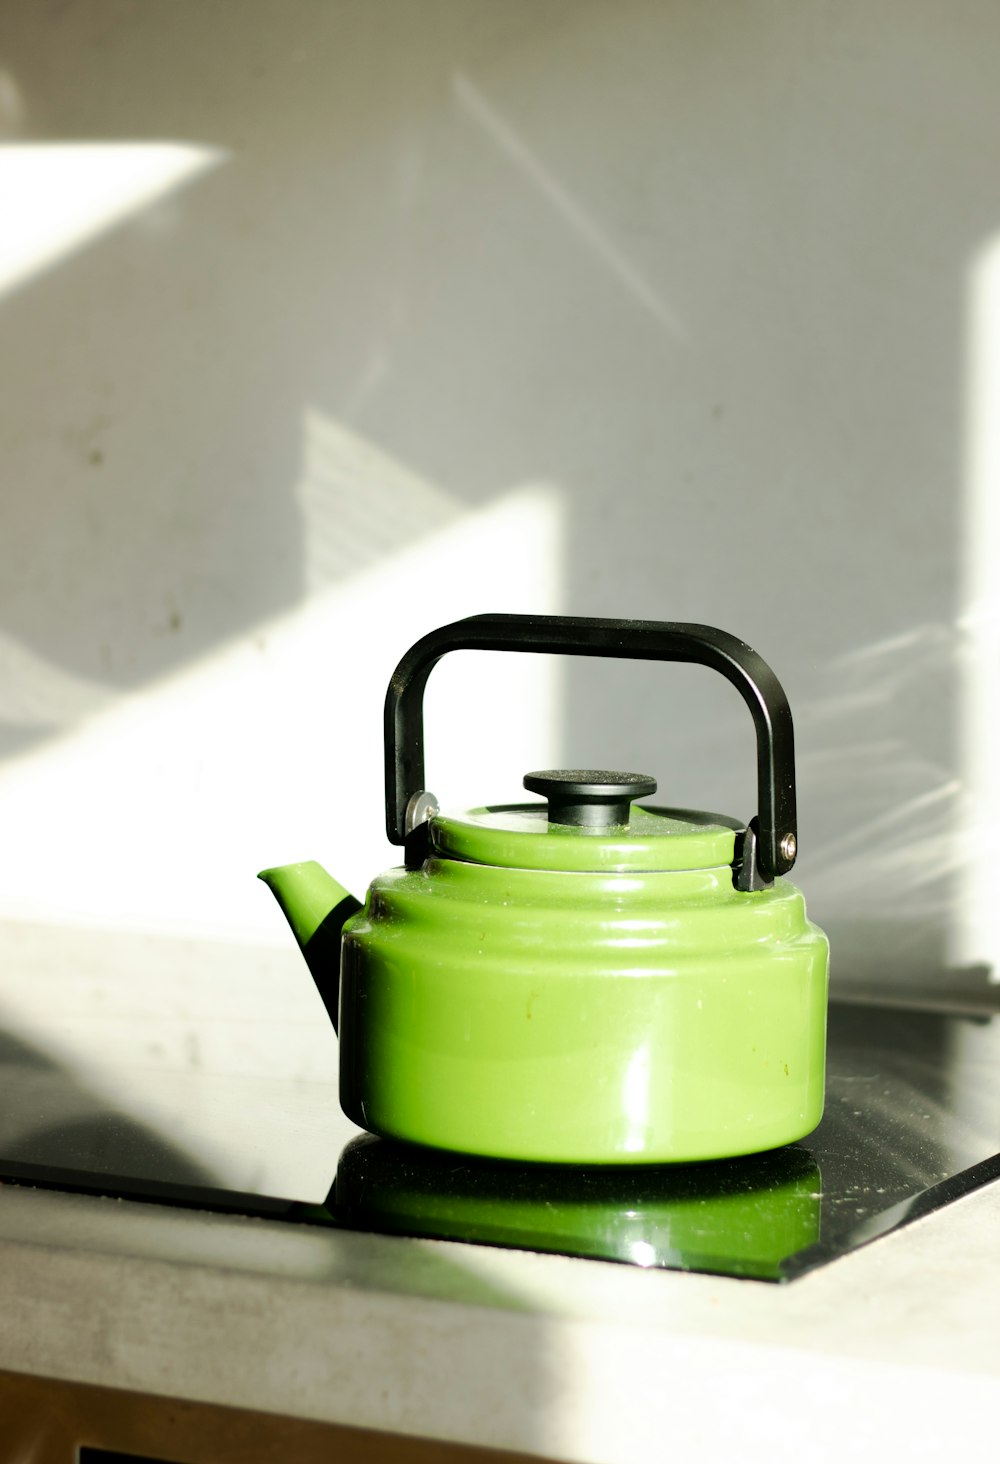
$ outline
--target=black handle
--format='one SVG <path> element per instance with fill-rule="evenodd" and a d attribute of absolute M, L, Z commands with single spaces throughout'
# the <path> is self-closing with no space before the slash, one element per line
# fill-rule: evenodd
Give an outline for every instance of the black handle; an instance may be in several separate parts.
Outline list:
<path fill-rule="evenodd" d="M 571 617 L 486 614 L 470 617 L 440 628 L 423 637 L 403 656 L 391 678 L 386 697 L 384 718 L 387 834 L 391 843 L 404 844 L 408 835 L 407 812 L 412 799 L 424 790 L 423 695 L 429 673 L 444 654 L 461 649 L 507 651 L 698 663 L 719 671 L 737 688 L 750 710 L 756 728 L 758 816 L 757 865 L 765 880 L 787 872 L 794 865 L 797 848 L 793 726 L 787 699 L 774 672 L 755 651 L 735 636 L 713 627 L 692 624 Z"/>

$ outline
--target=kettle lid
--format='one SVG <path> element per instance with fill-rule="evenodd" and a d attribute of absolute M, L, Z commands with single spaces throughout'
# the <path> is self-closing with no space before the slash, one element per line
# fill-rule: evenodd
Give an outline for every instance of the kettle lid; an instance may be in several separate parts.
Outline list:
<path fill-rule="evenodd" d="M 578 872 L 679 871 L 732 865 L 736 838 L 745 826 L 735 819 L 689 810 L 648 808 L 632 801 L 656 793 L 656 780 L 644 774 L 589 769 L 585 770 L 547 770 L 526 774 L 523 786 L 546 797 L 547 803 L 508 804 L 478 808 L 460 816 L 437 813 L 430 819 L 430 844 L 435 853 L 472 863 L 511 868 Z"/>

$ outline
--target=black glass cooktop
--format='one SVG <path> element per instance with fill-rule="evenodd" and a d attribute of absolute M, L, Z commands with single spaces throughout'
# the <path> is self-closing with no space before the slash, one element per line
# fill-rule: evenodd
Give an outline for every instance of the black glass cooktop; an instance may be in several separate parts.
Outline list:
<path fill-rule="evenodd" d="M 834 1004 L 830 1012 L 827 1107 L 821 1126 L 806 1141 L 752 1158 L 677 1166 L 602 1168 L 486 1163 L 360 1136 L 331 1159 L 329 1192 L 320 1204 L 309 1194 L 278 1196 L 234 1192 L 180 1171 L 162 1140 L 118 1115 L 82 1129 L 69 1120 L 47 1127 L 43 1145 L 0 1145 L 0 1181 L 274 1218 L 282 1222 L 435 1238 L 775 1281 L 789 1280 L 941 1206 L 1000 1175 L 1000 1022 L 991 1015 L 921 1011 L 862 1004 Z M 0 1104 L 8 1114 L 32 1087 L 11 1063 L 0 1065 Z"/>

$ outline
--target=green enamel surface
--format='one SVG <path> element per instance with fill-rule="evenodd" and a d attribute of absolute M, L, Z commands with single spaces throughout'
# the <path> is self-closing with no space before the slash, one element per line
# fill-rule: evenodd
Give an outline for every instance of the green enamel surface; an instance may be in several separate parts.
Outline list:
<path fill-rule="evenodd" d="M 274 893 L 298 943 L 304 949 L 332 910 L 348 896 L 348 892 L 328 874 L 317 861 L 305 861 L 289 865 L 274 867 L 261 871 L 258 876 Z"/>
<path fill-rule="evenodd" d="M 363 911 L 345 925 L 341 979 L 341 1098 L 346 1114 L 371 1132 L 445 1149 L 498 1158 L 581 1163 L 663 1162 L 725 1157 L 777 1147 L 807 1135 L 819 1121 L 823 1104 L 828 950 L 824 935 L 807 921 L 802 894 L 786 880 L 754 893 L 736 892 L 729 866 L 677 871 L 573 872 L 483 866 L 433 857 L 419 871 L 394 870 L 374 881 Z"/>
<path fill-rule="evenodd" d="M 708 868 L 732 862 L 735 836 L 733 829 L 717 824 L 700 823 L 633 805 L 629 823 L 602 832 L 548 823 L 546 804 L 476 809 L 459 817 L 438 814 L 431 823 L 431 841 L 436 852 L 474 863 L 520 869 L 578 871 L 666 871 Z"/>

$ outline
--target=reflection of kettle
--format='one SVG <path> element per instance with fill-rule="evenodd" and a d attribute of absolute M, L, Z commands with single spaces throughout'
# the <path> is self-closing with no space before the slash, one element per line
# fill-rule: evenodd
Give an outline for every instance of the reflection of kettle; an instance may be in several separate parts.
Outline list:
<path fill-rule="evenodd" d="M 647 1166 L 642 1168 L 523 1165 L 464 1159 L 365 1135 L 351 1142 L 341 1154 L 329 1208 L 341 1224 L 367 1230 L 496 1245 L 658 1266 L 778 1279 L 786 1261 L 819 1240 L 822 1181 L 819 1166 L 811 1153 L 795 1146 L 760 1155 L 696 1165 Z"/>
<path fill-rule="evenodd" d="M 710 627 L 647 622 L 488 615 L 457 622 L 425 636 L 403 658 L 390 680 L 385 707 L 386 807 L 389 839 L 406 847 L 405 865 L 375 879 L 363 909 L 314 862 L 263 872 L 291 922 L 340 1038 L 340 1097 L 347 1117 L 374 1134 L 491 1158 L 580 1163 L 650 1163 L 726 1157 L 769 1149 L 803 1137 L 818 1124 L 823 1107 L 828 944 L 807 919 L 801 892 L 780 877 L 795 863 L 796 839 L 792 724 L 785 695 L 770 668 L 739 639 Z M 587 770 L 529 773 L 524 785 L 548 800 L 444 814 L 424 786 L 422 699 L 427 676 L 443 654 L 460 648 L 698 662 L 718 670 L 737 687 L 753 715 L 757 738 L 758 814 L 746 824 L 721 816 L 631 804 L 655 792 L 655 781 L 642 775 Z"/>

